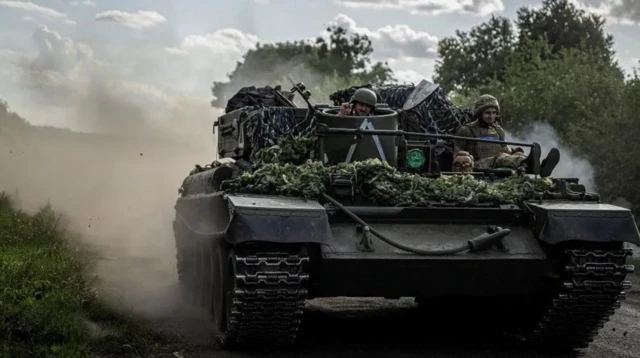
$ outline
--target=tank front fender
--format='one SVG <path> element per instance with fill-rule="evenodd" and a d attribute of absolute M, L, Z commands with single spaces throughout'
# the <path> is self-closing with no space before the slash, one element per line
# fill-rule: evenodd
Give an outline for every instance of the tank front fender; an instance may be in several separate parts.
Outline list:
<path fill-rule="evenodd" d="M 230 210 L 231 218 L 227 232 L 227 240 L 231 243 L 240 243 L 250 241 L 274 242 L 283 243 L 312 243 L 329 244 L 332 237 L 327 214 L 325 208 L 316 201 L 280 196 L 239 195 L 228 195 L 227 199 Z"/>
<path fill-rule="evenodd" d="M 626 242 L 640 245 L 640 235 L 633 216 L 630 210 L 609 204 L 582 202 L 544 202 L 542 203 L 525 203 L 531 209 L 534 219 L 536 237 L 541 240 L 550 244 L 558 244 L 566 241 L 609 242 Z"/>

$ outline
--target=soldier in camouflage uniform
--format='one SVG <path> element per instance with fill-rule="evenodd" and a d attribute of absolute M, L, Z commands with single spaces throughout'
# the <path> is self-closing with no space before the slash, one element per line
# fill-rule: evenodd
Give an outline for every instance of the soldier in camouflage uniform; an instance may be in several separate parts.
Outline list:
<path fill-rule="evenodd" d="M 454 142 L 454 168 L 459 169 L 462 163 L 468 163 L 469 157 L 473 157 L 473 168 L 483 170 L 502 167 L 520 169 L 532 174 L 538 174 L 542 177 L 548 177 L 559 161 L 559 152 L 557 148 L 552 148 L 547 157 L 540 163 L 540 157 L 541 153 L 539 145 L 535 145 L 527 157 L 522 148 L 511 148 L 503 143 L 496 144 L 484 142 L 477 142 L 458 140 Z M 456 136 L 505 142 L 505 136 L 504 131 L 500 125 L 495 122 L 500 109 L 497 99 L 490 95 L 481 95 L 474 104 L 474 121 L 460 127 Z"/>
<path fill-rule="evenodd" d="M 376 93 L 371 90 L 367 88 L 358 88 L 354 93 L 351 98 L 349 103 L 343 103 L 340 110 L 339 115 L 346 116 L 356 115 L 357 116 L 367 116 L 372 114 L 375 108 L 377 101 L 377 97 Z"/>

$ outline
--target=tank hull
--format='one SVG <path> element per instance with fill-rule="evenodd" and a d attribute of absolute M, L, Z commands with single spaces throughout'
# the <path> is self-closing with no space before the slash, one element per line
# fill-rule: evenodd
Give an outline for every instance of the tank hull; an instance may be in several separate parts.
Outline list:
<path fill-rule="evenodd" d="M 504 239 L 505 250 L 494 248 L 488 251 L 441 256 L 423 256 L 405 252 L 373 237 L 368 252 L 359 244 L 361 239 L 353 224 L 336 223 L 331 225 L 333 236 L 330 244 L 321 246 L 319 256 L 321 267 L 314 278 L 310 293 L 311 297 L 333 297 L 337 296 L 398 298 L 405 297 L 494 296 L 512 294 L 529 294 L 536 291 L 538 283 L 551 268 L 542 249 L 528 229 L 511 226 L 511 234 Z M 371 224 L 393 241 L 412 247 L 428 249 L 465 245 L 468 240 L 485 232 L 486 225 L 463 224 L 459 225 L 427 224 Z"/>
<path fill-rule="evenodd" d="M 476 302 L 528 304 L 527 319 L 518 318 L 517 326 L 526 328 L 530 340 L 573 348 L 586 346 L 624 298 L 624 290 L 630 286 L 625 276 L 634 269 L 625 263 L 630 251 L 623 248 L 625 242 L 640 243 L 633 217 L 625 209 L 597 203 L 532 202 L 522 207 L 507 205 L 496 207 L 436 207 L 406 208 L 365 206 L 345 207 L 394 244 L 379 239 L 335 207 L 297 198 L 239 194 L 229 195 L 218 192 L 185 196 L 177 200 L 175 229 L 180 281 L 186 295 L 213 317 L 217 325 L 218 341 L 226 349 L 259 345 L 287 345 L 295 342 L 306 300 L 321 297 L 415 297 L 418 303 L 439 302 Z M 443 254 L 423 255 L 399 249 L 397 245 L 420 249 L 447 249 L 466 245 L 492 227 L 508 228 L 511 232 L 497 244 L 482 250 Z M 584 304 L 590 306 L 585 315 Z"/>

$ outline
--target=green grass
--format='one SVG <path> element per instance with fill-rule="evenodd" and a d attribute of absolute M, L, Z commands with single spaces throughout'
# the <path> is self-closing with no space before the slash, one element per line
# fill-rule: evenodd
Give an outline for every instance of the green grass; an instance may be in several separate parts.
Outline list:
<path fill-rule="evenodd" d="M 66 233 L 61 228 L 59 216 L 47 205 L 32 216 L 18 209 L 10 196 L 0 193 L 0 357 L 82 357 L 116 355 L 137 356 L 150 356 L 162 349 L 162 345 L 171 341 L 167 338 L 153 332 L 141 321 L 136 320 L 99 301 L 93 287 L 93 278 L 87 274 L 88 263 L 83 261 L 82 251 L 70 247 Z M 117 333 L 109 335 L 94 335 L 87 321 L 99 327 Z"/>

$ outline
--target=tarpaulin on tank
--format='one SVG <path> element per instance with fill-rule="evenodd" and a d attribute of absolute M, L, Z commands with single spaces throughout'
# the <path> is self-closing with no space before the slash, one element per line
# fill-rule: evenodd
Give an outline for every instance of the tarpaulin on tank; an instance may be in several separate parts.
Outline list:
<path fill-rule="evenodd" d="M 259 241 L 289 243 L 321 243 L 328 244 L 331 239 L 331 232 L 325 208 L 316 201 L 290 197 L 278 196 L 243 195 L 229 195 L 228 200 L 231 207 L 232 217 L 227 233 L 227 238 L 232 242 Z"/>
<path fill-rule="evenodd" d="M 276 94 L 273 87 L 268 86 L 262 87 L 248 86 L 240 89 L 227 103 L 225 110 L 226 113 L 248 106 L 258 105 L 262 104 L 262 105 L 274 107 L 283 106 L 287 106 Z M 293 100 L 293 93 L 285 91 L 283 93 L 289 100 Z M 280 90 L 278 85 L 275 89 Z"/>

